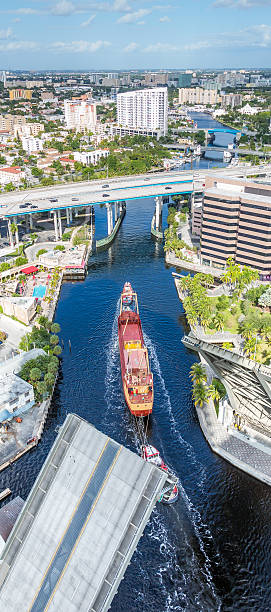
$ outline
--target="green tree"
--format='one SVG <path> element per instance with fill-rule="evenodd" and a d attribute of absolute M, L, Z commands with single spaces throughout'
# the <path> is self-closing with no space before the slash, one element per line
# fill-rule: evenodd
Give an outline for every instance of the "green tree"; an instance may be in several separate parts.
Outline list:
<path fill-rule="evenodd" d="M 53 354 L 56 356 L 60 355 L 62 351 L 61 347 L 58 345 L 56 346 L 54 346 L 53 350 Z"/>
<path fill-rule="evenodd" d="M 37 367 L 35 367 L 30 370 L 30 377 L 31 381 L 39 381 L 41 378 L 42 374 L 41 370 Z"/>
<path fill-rule="evenodd" d="M 192 396 L 193 399 L 196 407 L 198 404 L 201 408 L 208 399 L 208 389 L 205 383 L 203 382 L 199 382 L 194 385 Z"/>
<path fill-rule="evenodd" d="M 55 334 L 59 333 L 61 329 L 59 324 L 55 322 L 51 324 L 51 332 Z"/>
<path fill-rule="evenodd" d="M 59 342 L 59 338 L 58 336 L 54 334 L 55 335 L 51 335 L 50 338 L 50 343 L 51 345 L 56 346 Z"/>
<path fill-rule="evenodd" d="M 193 382 L 197 383 L 200 382 L 205 381 L 207 380 L 207 376 L 205 368 L 201 363 L 195 362 L 191 367 L 189 375 Z"/>

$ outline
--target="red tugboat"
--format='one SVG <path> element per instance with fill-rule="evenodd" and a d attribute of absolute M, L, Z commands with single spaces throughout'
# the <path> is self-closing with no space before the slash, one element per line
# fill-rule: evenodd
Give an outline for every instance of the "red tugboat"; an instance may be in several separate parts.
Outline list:
<path fill-rule="evenodd" d="M 137 295 L 133 290 L 130 283 L 125 283 L 121 296 L 120 314 L 118 320 L 118 332 L 122 380 L 125 399 L 128 406 L 132 414 L 136 417 L 141 417 L 149 415 L 152 411 L 153 403 L 153 376 L 150 369 L 147 349 L 144 342 L 141 323 L 139 315 Z"/>
<path fill-rule="evenodd" d="M 167 473 L 167 479 L 160 499 L 158 500 L 165 504 L 171 504 L 177 501 L 179 493 L 177 485 L 178 480 L 174 474 L 170 472 L 167 466 L 162 459 L 157 449 L 150 445 L 146 444 L 141 446 L 141 457 L 146 461 L 152 463 L 162 470 Z"/>

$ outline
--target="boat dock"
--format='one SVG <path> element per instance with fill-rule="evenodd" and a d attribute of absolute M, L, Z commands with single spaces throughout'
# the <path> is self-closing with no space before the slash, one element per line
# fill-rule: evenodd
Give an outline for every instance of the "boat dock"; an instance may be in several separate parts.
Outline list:
<path fill-rule="evenodd" d="M 10 612 L 23 608 L 33 612 L 52 610 L 60 612 L 104 612 L 108 610 L 156 502 L 160 498 L 166 479 L 166 474 L 116 442 L 76 415 L 70 414 L 66 418 L 1 555 L 0 572 L 0 609 Z"/>

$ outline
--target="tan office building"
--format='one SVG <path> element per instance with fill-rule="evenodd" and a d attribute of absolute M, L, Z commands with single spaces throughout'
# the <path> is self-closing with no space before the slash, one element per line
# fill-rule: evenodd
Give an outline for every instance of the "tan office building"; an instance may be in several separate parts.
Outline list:
<path fill-rule="evenodd" d="M 239 265 L 247 265 L 259 270 L 260 276 L 269 280 L 271 276 L 271 183 L 258 180 L 257 181 L 233 178 L 227 178 L 219 175 L 207 176 L 203 208 L 201 232 L 201 262 L 223 268 L 228 257 L 232 257 Z"/>

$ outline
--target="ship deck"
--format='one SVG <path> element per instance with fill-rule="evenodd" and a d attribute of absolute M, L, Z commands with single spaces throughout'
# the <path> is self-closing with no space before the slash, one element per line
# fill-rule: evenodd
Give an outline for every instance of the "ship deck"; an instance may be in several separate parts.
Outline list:
<path fill-rule="evenodd" d="M 134 371 L 138 370 L 142 371 L 147 372 L 148 368 L 148 367 L 145 350 L 143 349 L 134 349 L 129 351 L 125 350 L 124 351 L 125 368 L 130 372 L 132 370 Z"/>
<path fill-rule="evenodd" d="M 141 341 L 140 327 L 138 323 L 128 322 L 127 326 L 126 327 L 124 323 L 123 332 L 123 338 L 124 342 L 135 341 Z"/>
<path fill-rule="evenodd" d="M 56 610 L 61 612 L 106 612 L 109 608 L 152 510 L 161 493 L 166 477 L 162 472 L 113 440 L 76 415 L 70 414 L 66 419 L 10 535 L 1 557 L 0 570 L 0 609 L 6 612 L 43 612 Z"/>

